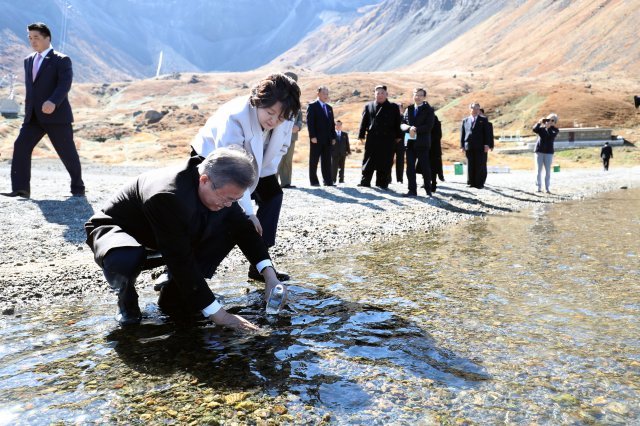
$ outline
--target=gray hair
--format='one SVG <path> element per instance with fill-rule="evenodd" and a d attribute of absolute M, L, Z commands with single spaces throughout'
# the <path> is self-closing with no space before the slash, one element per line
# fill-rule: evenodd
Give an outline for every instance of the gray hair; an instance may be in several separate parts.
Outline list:
<path fill-rule="evenodd" d="M 230 145 L 232 146 L 218 148 L 208 155 L 204 161 L 198 166 L 198 170 L 201 175 L 206 174 L 211 181 L 219 188 L 229 184 L 233 184 L 241 188 L 248 188 L 252 186 L 256 180 L 257 174 L 253 156 L 242 148 L 240 145 Z"/>
<path fill-rule="evenodd" d="M 557 124 L 559 119 L 558 115 L 555 113 L 550 113 L 546 118 L 550 120 L 552 120 Z"/>

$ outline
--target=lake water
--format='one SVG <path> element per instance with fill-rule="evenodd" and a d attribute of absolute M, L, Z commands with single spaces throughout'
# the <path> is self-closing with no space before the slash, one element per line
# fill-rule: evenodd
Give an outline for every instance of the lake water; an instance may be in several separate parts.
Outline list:
<path fill-rule="evenodd" d="M 258 336 L 243 336 L 203 323 L 196 327 L 179 326 L 161 317 L 150 304 L 142 326 L 122 331 L 113 322 L 114 299 L 106 298 L 23 313 L 20 318 L 0 318 L 0 424 L 96 423 L 193 424 L 391 424 L 637 424 L 640 420 L 640 189 L 613 192 L 585 201 L 542 205 L 521 213 L 466 222 L 446 231 L 393 239 L 384 244 L 351 248 L 320 257 L 294 260 L 286 265 L 299 280 L 291 284 L 294 296 L 286 315 L 266 319 L 259 307 L 260 293 L 243 294 L 248 285 L 240 278 L 220 290 L 234 310 L 260 323 L 266 331 Z M 144 302 L 154 302 L 153 292 L 146 292 Z"/>

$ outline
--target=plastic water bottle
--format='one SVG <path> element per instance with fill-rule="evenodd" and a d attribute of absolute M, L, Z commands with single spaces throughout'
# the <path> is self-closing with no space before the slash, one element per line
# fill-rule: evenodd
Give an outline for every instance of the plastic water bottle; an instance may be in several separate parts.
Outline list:
<path fill-rule="evenodd" d="M 283 305 L 285 296 L 284 286 L 281 284 L 277 284 L 271 291 L 267 300 L 266 309 L 266 314 L 271 315 L 277 315 L 280 311 Z"/>

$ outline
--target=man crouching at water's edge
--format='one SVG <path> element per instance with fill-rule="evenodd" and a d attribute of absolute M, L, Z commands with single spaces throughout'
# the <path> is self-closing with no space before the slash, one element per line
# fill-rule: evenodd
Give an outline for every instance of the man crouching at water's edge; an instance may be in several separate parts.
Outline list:
<path fill-rule="evenodd" d="M 251 264 L 256 266 L 265 279 L 267 295 L 278 283 L 266 245 L 249 218 L 237 202 L 257 178 L 252 156 L 238 146 L 218 149 L 205 159 L 196 156 L 191 158 L 181 167 L 164 168 L 142 174 L 112 197 L 103 210 L 91 217 L 85 225 L 88 244 L 94 252 L 96 262 L 102 267 L 106 280 L 118 295 L 119 321 L 121 325 L 138 324 L 142 317 L 134 284 L 145 263 L 149 249 L 160 252 L 172 278 L 161 288 L 158 304 L 162 311 L 170 315 L 191 315 L 200 312 L 218 324 L 241 330 L 256 330 L 256 326 L 240 316 L 229 314 L 216 299 L 206 282 L 234 246 L 238 245 Z"/>

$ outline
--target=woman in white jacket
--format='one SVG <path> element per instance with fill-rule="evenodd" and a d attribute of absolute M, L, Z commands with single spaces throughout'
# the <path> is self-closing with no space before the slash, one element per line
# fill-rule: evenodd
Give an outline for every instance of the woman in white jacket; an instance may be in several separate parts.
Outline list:
<path fill-rule="evenodd" d="M 283 74 L 277 73 L 265 77 L 252 88 L 250 95 L 233 99 L 220 107 L 200 130 L 192 142 L 192 147 L 195 154 L 205 157 L 217 148 L 232 145 L 241 145 L 248 152 L 253 155 L 259 178 L 244 194 L 242 198 L 238 201 L 252 221 L 268 247 L 274 246 L 277 227 L 283 197 L 283 193 L 277 179 L 277 170 L 282 156 L 286 154 L 290 144 L 293 122 L 300 109 L 300 90 L 295 81 Z M 251 265 L 249 272 L 249 278 L 264 281 L 262 275 Z M 283 281 L 290 279 L 287 274 L 277 272 L 278 280 Z M 258 208 L 255 214 L 251 198 L 255 201 Z"/>

